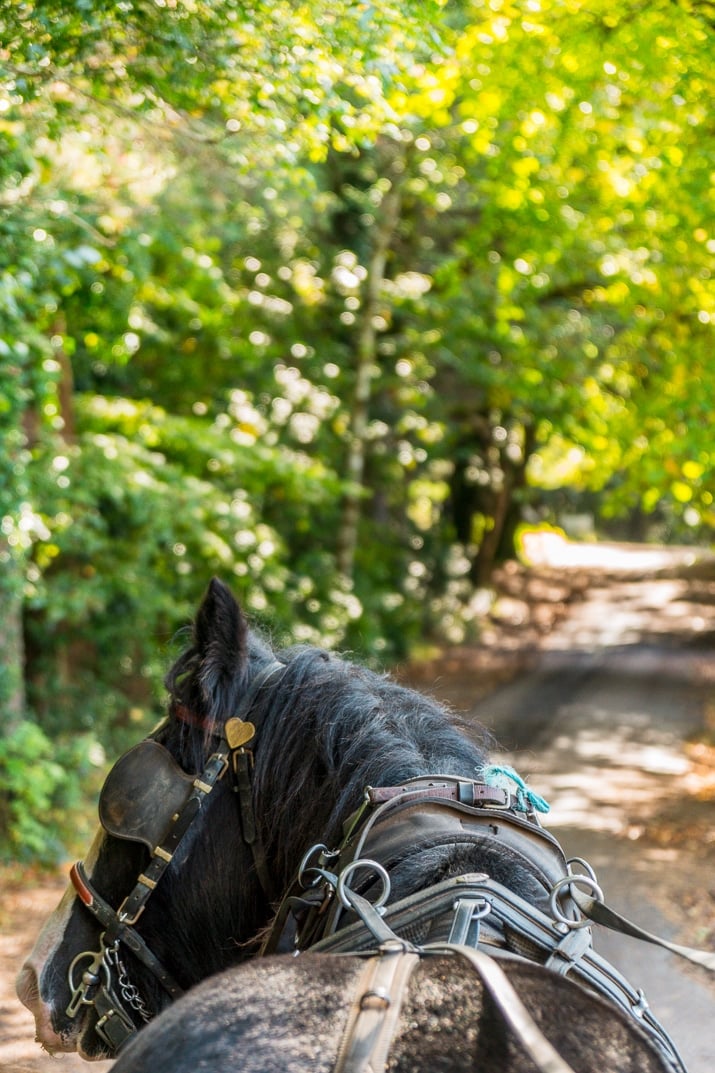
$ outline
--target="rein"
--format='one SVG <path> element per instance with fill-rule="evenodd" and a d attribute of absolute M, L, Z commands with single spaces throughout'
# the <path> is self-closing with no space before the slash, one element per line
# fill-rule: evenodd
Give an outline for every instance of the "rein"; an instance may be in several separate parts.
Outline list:
<path fill-rule="evenodd" d="M 233 787 L 238 799 L 242 836 L 252 853 L 255 870 L 264 892 L 269 896 L 270 877 L 253 810 L 251 778 L 253 755 L 249 747 L 257 728 L 243 717 L 249 714 L 260 690 L 283 665 L 275 660 L 255 678 L 234 716 L 227 720 L 219 735 L 219 747 L 211 754 L 201 774 L 192 779 L 177 768 L 175 776 L 168 768 L 168 776 L 176 783 L 169 788 L 186 798 L 163 826 L 163 833 L 154 844 L 153 834 L 156 816 L 143 816 L 140 809 L 128 831 L 113 817 L 112 802 L 104 806 L 100 796 L 100 817 L 106 830 L 117 837 L 144 842 L 152 853 L 148 867 L 138 875 L 133 888 L 116 911 L 93 888 L 81 861 L 71 866 L 70 881 L 80 902 L 102 926 L 98 951 L 83 951 L 72 960 L 68 973 L 71 998 L 65 1013 L 74 1019 L 84 1007 L 94 1007 L 98 1015 L 95 1033 L 116 1054 L 138 1030 L 130 1011 L 136 1013 L 144 1024 L 152 1018 L 138 990 L 130 981 L 119 952 L 122 944 L 149 970 L 172 1000 L 184 992 L 134 928 L 179 846 L 203 808 L 204 801 L 228 770 L 232 772 Z M 169 753 L 157 742 L 149 738 L 124 755 L 107 778 L 102 793 L 109 787 L 113 772 L 123 763 L 122 778 L 142 779 L 156 754 L 160 757 L 165 779 L 168 765 L 175 765 Z M 196 715 L 179 703 L 174 706 L 175 717 L 192 726 L 203 726 Z M 187 796 L 181 790 L 187 781 L 191 785 Z M 165 783 L 159 782 L 159 799 Z M 126 796 L 128 787 L 119 786 Z M 149 802 L 148 809 L 159 802 Z"/>
<path fill-rule="evenodd" d="M 386 1069 L 389 1049 L 397 1029 L 399 1016 L 411 975 L 423 953 L 459 955 L 479 978 L 503 1017 L 533 1061 L 539 1073 L 574 1073 L 573 1069 L 558 1053 L 542 1033 L 505 973 L 493 958 L 471 947 L 451 945 L 418 952 L 405 949 L 401 943 L 387 943 L 381 946 L 379 956 L 368 959 L 358 983 L 355 998 L 351 1007 L 333 1073 L 364 1073 Z"/>

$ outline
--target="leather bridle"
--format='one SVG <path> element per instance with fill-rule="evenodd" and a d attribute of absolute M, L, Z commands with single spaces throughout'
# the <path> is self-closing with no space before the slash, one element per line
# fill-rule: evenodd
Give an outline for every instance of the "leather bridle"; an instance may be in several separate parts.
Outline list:
<path fill-rule="evenodd" d="M 139 874 L 131 891 L 115 911 L 93 886 L 81 861 L 72 866 L 69 877 L 79 900 L 101 925 L 98 951 L 82 951 L 72 961 L 68 973 L 71 998 L 65 1013 L 74 1019 L 83 1008 L 93 1007 L 98 1015 L 94 1032 L 116 1054 L 136 1032 L 135 1016 L 144 1023 L 152 1018 L 137 988 L 130 981 L 120 955 L 124 946 L 148 969 L 171 999 L 179 997 L 184 991 L 149 948 L 135 926 L 180 845 L 203 808 L 205 800 L 229 770 L 238 800 L 242 837 L 251 850 L 256 875 L 268 897 L 271 881 L 253 809 L 251 778 L 253 756 L 250 748 L 256 727 L 246 719 L 260 691 L 284 665 L 274 660 L 256 676 L 234 716 L 228 719 L 218 734 L 218 746 L 210 755 L 202 772 L 193 779 L 181 772 L 164 747 L 151 737 L 122 756 L 108 776 L 101 794 L 118 782 L 114 797 L 121 796 L 122 784 L 138 766 L 140 779 L 155 763 L 169 780 L 174 780 L 171 790 L 185 799 L 160 826 L 165 828 L 160 838 L 146 837 L 157 829 L 156 817 L 137 814 L 128 826 L 124 818 L 114 821 L 111 802 L 104 807 L 100 795 L 100 817 L 106 830 L 117 837 L 145 843 L 151 854 L 148 866 Z M 179 720 L 194 725 L 202 725 L 181 704 L 174 703 L 174 714 Z"/>

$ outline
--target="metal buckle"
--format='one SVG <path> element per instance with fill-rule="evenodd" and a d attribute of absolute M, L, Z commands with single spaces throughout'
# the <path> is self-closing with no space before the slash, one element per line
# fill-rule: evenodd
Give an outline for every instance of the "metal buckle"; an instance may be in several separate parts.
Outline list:
<path fill-rule="evenodd" d="M 145 907 L 145 903 L 141 904 L 135 914 L 131 918 L 124 912 L 124 908 L 129 900 L 130 896 L 127 896 L 123 901 L 117 911 L 117 917 L 121 925 L 134 926 L 139 919 L 143 912 Z"/>
<path fill-rule="evenodd" d="M 457 795 L 459 803 L 477 808 L 501 811 L 509 810 L 512 806 L 512 796 L 506 787 L 490 786 L 484 783 L 478 783 L 459 781 L 457 785 Z M 488 791 L 488 795 L 478 796 L 475 790 L 475 786 L 482 786 Z"/>

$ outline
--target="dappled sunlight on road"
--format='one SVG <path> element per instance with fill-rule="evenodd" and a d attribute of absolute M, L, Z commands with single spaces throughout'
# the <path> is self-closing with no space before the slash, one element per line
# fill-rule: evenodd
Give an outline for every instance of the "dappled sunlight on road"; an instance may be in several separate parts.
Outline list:
<path fill-rule="evenodd" d="M 530 784 L 549 801 L 552 809 L 544 821 L 548 828 L 574 826 L 624 835 L 636 831 L 655 802 L 679 794 L 679 780 L 688 774 L 691 765 L 683 754 L 680 741 L 673 735 L 640 728 L 637 721 L 630 726 L 610 727 L 583 727 L 568 735 L 560 735 L 531 762 L 528 757 L 519 760 L 523 770 L 528 766 Z"/>
<path fill-rule="evenodd" d="M 657 546 L 600 542 L 587 543 L 575 542 L 556 532 L 528 532 L 523 537 L 524 552 L 530 564 L 554 567 L 594 568 L 612 572 L 649 572 L 665 569 L 675 564 L 690 565 L 696 562 L 700 554 L 696 548 Z"/>
<path fill-rule="evenodd" d="M 531 546 L 537 569 L 507 563 L 496 580 L 496 603 L 481 639 L 483 649 L 508 652 L 525 661 L 519 675 L 469 706 L 469 718 L 490 728 L 507 749 L 503 756 L 552 807 L 542 820 L 570 856 L 585 858 L 594 869 L 609 905 L 645 928 L 709 950 L 715 946 L 715 557 L 703 550 L 619 545 L 574 544 L 557 535 L 539 536 Z M 705 1073 L 713 1071 L 711 1040 L 701 1027 L 713 1021 L 713 993 L 661 950 L 595 928 L 595 947 L 648 994 L 648 998 L 679 1030 L 688 1068 Z"/>
<path fill-rule="evenodd" d="M 525 551 L 533 563 L 574 576 L 586 571 L 590 581 L 580 599 L 572 602 L 568 616 L 561 619 L 542 641 L 542 648 L 592 651 L 644 643 L 670 644 L 670 637 L 678 637 L 678 644 L 693 642 L 697 644 L 715 632 L 715 585 L 713 581 L 713 567 L 701 577 L 697 576 L 705 564 L 713 564 L 712 554 L 705 549 L 602 543 L 575 543 L 556 533 L 527 533 L 524 539 Z"/>

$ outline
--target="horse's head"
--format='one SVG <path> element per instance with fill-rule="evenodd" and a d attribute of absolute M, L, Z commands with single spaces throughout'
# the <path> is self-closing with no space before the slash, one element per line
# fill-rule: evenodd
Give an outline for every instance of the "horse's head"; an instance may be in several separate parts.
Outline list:
<path fill-rule="evenodd" d="M 70 887 L 46 924 L 18 978 L 18 995 L 35 1016 L 38 1041 L 50 1052 L 77 1050 L 88 1059 L 104 1057 L 180 992 L 201 979 L 252 954 L 256 931 L 265 924 L 281 888 L 271 889 L 271 878 L 250 843 L 250 723 L 234 716 L 260 707 L 260 693 L 283 668 L 268 647 L 249 630 L 237 604 L 223 584 L 213 581 L 196 617 L 192 642 L 166 677 L 171 700 L 168 719 L 147 739 L 120 759 L 107 777 L 100 799 L 101 827 L 83 864 L 72 869 Z"/>

